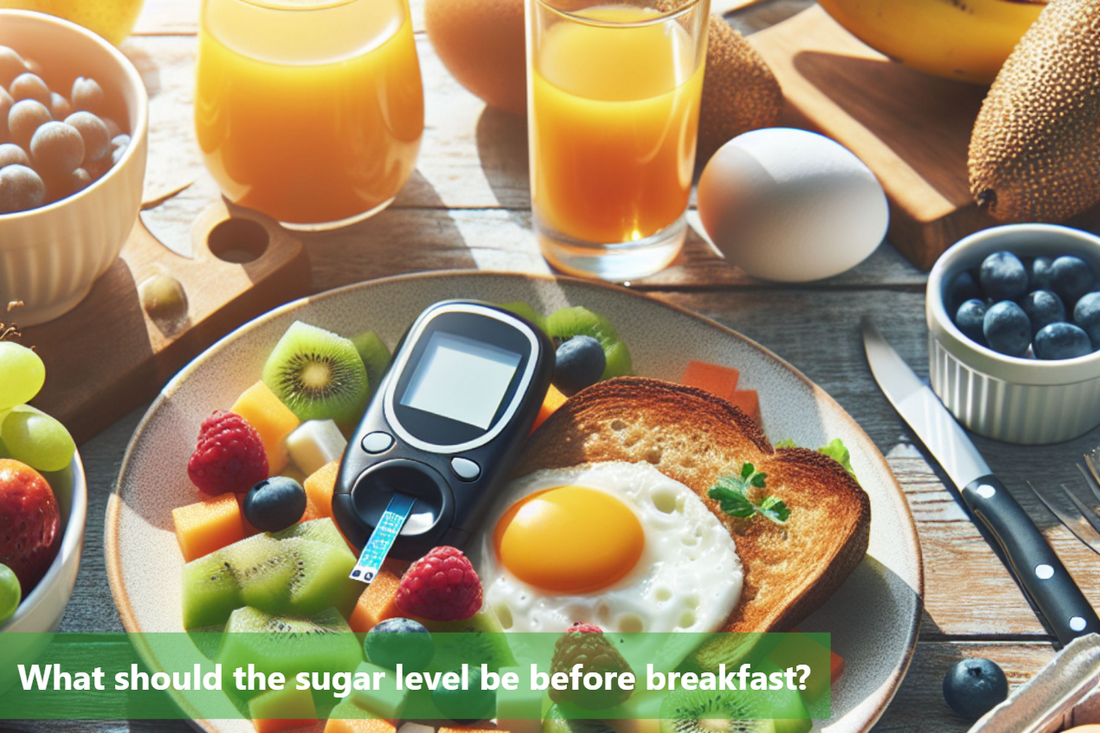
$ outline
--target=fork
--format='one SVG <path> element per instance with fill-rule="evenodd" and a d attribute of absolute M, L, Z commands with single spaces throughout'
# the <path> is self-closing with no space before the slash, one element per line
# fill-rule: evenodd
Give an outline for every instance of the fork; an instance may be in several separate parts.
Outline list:
<path fill-rule="evenodd" d="M 1100 555 L 1100 518 L 1064 484 L 1059 487 L 1080 514 L 1076 516 L 1043 497 L 1028 481 L 1028 486 L 1036 496 L 1079 541 Z M 1100 502 L 1100 446 L 1084 455 L 1084 464 L 1078 462 L 1077 467 L 1095 498 Z"/>

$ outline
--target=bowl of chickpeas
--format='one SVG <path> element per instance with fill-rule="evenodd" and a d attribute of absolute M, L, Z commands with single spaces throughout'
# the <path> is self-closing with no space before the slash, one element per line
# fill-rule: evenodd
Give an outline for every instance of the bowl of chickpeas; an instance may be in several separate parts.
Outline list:
<path fill-rule="evenodd" d="M 147 149 L 148 97 L 139 72 L 127 58 L 106 40 L 68 21 L 36 12 L 0 10 L 0 313 L 5 303 L 20 300 L 19 325 L 31 326 L 57 318 L 80 303 L 117 258 L 140 212 Z"/>

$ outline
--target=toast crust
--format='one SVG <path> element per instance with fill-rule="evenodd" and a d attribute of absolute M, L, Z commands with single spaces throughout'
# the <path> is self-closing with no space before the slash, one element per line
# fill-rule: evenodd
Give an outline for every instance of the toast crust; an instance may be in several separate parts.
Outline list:
<path fill-rule="evenodd" d="M 531 436 L 512 474 L 519 477 L 537 470 L 608 461 L 649 462 L 665 474 L 689 487 L 733 535 L 745 576 L 741 599 L 721 630 L 729 632 L 786 632 L 826 602 L 865 556 L 869 540 L 870 499 L 850 474 L 833 459 L 804 448 L 773 448 L 757 423 L 725 400 L 695 388 L 647 378 L 623 377 L 598 383 L 574 395 Z M 748 521 L 726 515 L 706 493 L 721 475 L 738 474 L 744 462 L 767 474 L 766 492 L 783 500 L 791 511 L 787 524 L 782 528 L 760 517 Z"/>

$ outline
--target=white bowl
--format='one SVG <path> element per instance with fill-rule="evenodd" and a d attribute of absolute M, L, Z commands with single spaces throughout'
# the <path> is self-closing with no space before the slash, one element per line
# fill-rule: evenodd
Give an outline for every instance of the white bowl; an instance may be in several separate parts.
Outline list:
<path fill-rule="evenodd" d="M 944 301 L 954 277 L 965 270 L 977 268 L 985 257 L 996 251 L 1010 251 L 1022 257 L 1075 255 L 1089 262 L 1095 272 L 1100 273 L 1100 237 L 1066 227 L 1042 224 L 1014 224 L 986 229 L 962 239 L 943 254 L 932 269 L 927 283 L 926 314 L 929 331 L 930 380 L 933 390 L 961 423 L 977 434 L 1018 444 L 1048 444 L 1076 438 L 1100 424 L 1100 351 L 1073 359 L 1048 361 L 1007 356 L 973 342 L 954 325 Z"/>
<path fill-rule="evenodd" d="M 56 632 L 72 593 L 79 567 L 85 531 L 87 510 L 87 489 L 84 471 L 79 454 L 75 453 L 69 468 L 59 472 L 44 474 L 54 491 L 60 508 L 62 540 L 57 555 L 38 584 L 22 601 L 13 616 L 0 625 L 0 632 Z"/>
<path fill-rule="evenodd" d="M 106 40 L 68 21 L 35 12 L 0 10 L 0 45 L 10 46 L 27 58 L 34 59 L 44 66 L 47 82 L 59 88 L 81 75 L 96 79 L 106 92 L 110 114 L 133 139 L 123 158 L 102 177 L 81 192 L 50 205 L 24 212 L 0 215 L 0 304 L 22 299 L 26 306 L 18 311 L 18 322 L 27 327 L 56 318 L 76 306 L 90 291 L 94 282 L 114 263 L 137 218 L 141 203 L 147 149 L 148 97 L 139 73 L 130 61 Z"/>

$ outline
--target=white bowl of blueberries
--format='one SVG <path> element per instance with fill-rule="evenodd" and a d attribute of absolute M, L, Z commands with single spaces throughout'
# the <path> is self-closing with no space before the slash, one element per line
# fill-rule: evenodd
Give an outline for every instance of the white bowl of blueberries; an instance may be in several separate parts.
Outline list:
<path fill-rule="evenodd" d="M 1100 424 L 1100 237 L 1072 228 L 1042 224 L 1013 224 L 984 230 L 965 238 L 946 251 L 931 271 L 927 287 L 926 313 L 930 336 L 930 380 L 933 389 L 954 415 L 970 430 L 989 437 L 1022 444 L 1047 444 L 1075 438 Z"/>

